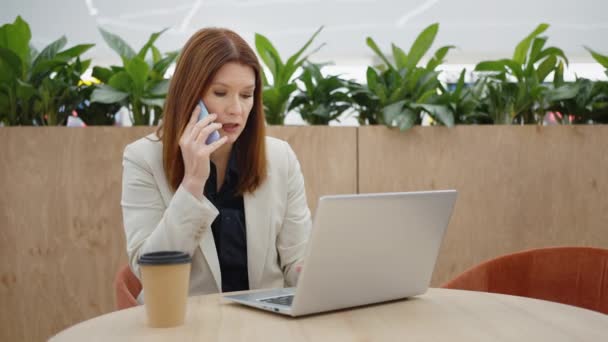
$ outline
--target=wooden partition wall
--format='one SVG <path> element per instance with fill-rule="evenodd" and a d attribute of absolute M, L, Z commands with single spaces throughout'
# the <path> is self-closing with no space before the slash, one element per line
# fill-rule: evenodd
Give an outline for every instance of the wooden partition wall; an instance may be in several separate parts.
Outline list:
<path fill-rule="evenodd" d="M 122 166 L 121 161 L 123 149 L 126 144 L 153 131 L 150 127 L 136 128 L 92 127 L 81 129 L 60 127 L 54 128 L 0 127 L 0 189 L 0 287 L 0 341 L 43 341 L 59 331 L 78 322 L 112 311 L 114 307 L 113 279 L 118 267 L 126 263 L 125 245 L 120 204 Z M 304 174 L 310 207 L 315 208 L 317 197 L 324 194 L 356 192 L 356 128 L 270 127 L 268 134 L 287 140 L 298 156 Z"/>
<path fill-rule="evenodd" d="M 325 194 L 365 192 L 408 191 L 454 188 L 459 194 L 431 285 L 437 286 L 469 267 L 485 259 L 528 248 L 556 245 L 584 245 L 608 248 L 608 126 L 587 126 L 565 127 L 461 126 L 456 128 L 417 127 L 405 133 L 381 127 L 270 127 L 268 134 L 287 140 L 298 155 L 306 182 L 309 205 L 313 211 L 318 197 Z M 120 205 L 122 151 L 126 144 L 152 131 L 150 127 L 136 128 L 91 127 L 84 128 L 0 128 L 0 261 L 0 341 L 42 341 L 70 325 L 113 310 L 113 278 L 117 269 L 126 262 L 125 246 Z"/>
<path fill-rule="evenodd" d="M 459 191 L 453 215 L 446 234 L 432 280 L 433 286 L 439 286 L 464 270 L 484 260 L 508 253 L 539 247 L 565 245 L 581 245 L 608 248 L 608 126 L 555 126 L 549 127 L 527 126 L 458 126 L 453 128 L 437 127 L 417 127 L 404 133 L 382 127 L 363 127 L 359 129 L 359 192 L 412 191 L 435 189 L 455 189 Z"/>

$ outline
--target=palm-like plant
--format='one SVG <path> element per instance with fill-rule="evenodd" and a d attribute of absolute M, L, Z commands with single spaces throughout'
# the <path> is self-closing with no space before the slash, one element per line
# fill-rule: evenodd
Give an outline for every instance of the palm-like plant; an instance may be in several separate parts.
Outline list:
<path fill-rule="evenodd" d="M 558 70 L 554 79 L 554 87 L 547 91 L 546 98 L 551 105 L 551 109 L 555 114 L 554 116 L 558 123 L 566 124 L 589 123 L 608 123 L 608 82 L 604 81 L 593 81 L 582 78 L 578 78 L 573 82 L 564 82 L 563 77 L 563 70 Z M 606 68 L 605 72 L 608 76 L 608 56 L 604 56 L 589 48 L 587 49 L 596 61 Z"/>
<path fill-rule="evenodd" d="M 302 74 L 299 78 L 303 85 L 303 89 L 293 98 L 289 106 L 289 110 L 294 109 L 299 112 L 303 119 L 311 125 L 327 125 L 330 121 L 337 120 L 347 109 L 351 108 L 347 85 L 347 81 L 335 75 L 331 75 L 326 77 L 321 73 L 322 64 L 306 63 Z"/>
<path fill-rule="evenodd" d="M 123 66 L 113 66 L 109 68 L 97 67 L 93 68 L 93 76 L 104 83 L 96 87 L 91 96 L 92 102 L 111 104 L 116 103 L 129 107 L 134 125 L 149 125 L 154 112 L 153 124 L 157 124 L 162 114 L 162 109 L 169 85 L 169 79 L 165 79 L 164 75 L 171 64 L 178 57 L 178 52 L 169 52 L 163 56 L 153 44 L 166 29 L 152 34 L 137 54 L 121 37 L 101 29 L 101 34 L 106 42 L 122 59 Z M 149 52 L 152 59 L 146 59 Z"/>
<path fill-rule="evenodd" d="M 433 101 L 434 103 L 443 105 L 447 107 L 454 119 L 455 124 L 485 124 L 492 123 L 487 120 L 487 115 L 479 112 L 479 104 L 484 93 L 485 87 L 485 79 L 481 79 L 470 85 L 465 82 L 465 75 L 467 70 L 463 69 L 460 74 L 458 79 L 452 90 L 448 89 L 441 84 L 439 86 L 441 95 L 437 95 Z"/>
<path fill-rule="evenodd" d="M 568 61 L 562 50 L 556 47 L 544 47 L 548 38 L 539 36 L 548 29 L 549 24 L 540 24 L 537 28 L 520 42 L 515 49 L 512 58 L 480 62 L 474 70 L 486 73 L 486 92 L 480 111 L 486 114 L 486 119 L 496 124 L 507 124 L 518 123 L 522 124 L 537 123 L 542 123 L 549 106 L 545 97 L 548 88 L 544 83 L 550 74 L 563 70 L 564 64 L 568 65 Z"/>
<path fill-rule="evenodd" d="M 392 44 L 394 64 L 385 56 L 371 37 L 367 38 L 366 43 L 384 63 L 375 68 L 367 67 L 367 87 L 350 87 L 354 90 L 353 99 L 364 115 L 359 117 L 360 123 L 377 123 L 399 128 L 404 131 L 416 124 L 420 124 L 425 113 L 431 116 L 437 123 L 452 126 L 455 118 L 445 105 L 433 102 L 439 93 L 440 85 L 438 78 L 439 72 L 435 70 L 443 61 L 448 52 L 454 46 L 444 46 L 438 49 L 424 67 L 417 66 L 420 61 L 428 51 L 435 39 L 440 25 L 436 23 L 424 29 L 415 40 L 407 54 L 400 48 Z M 368 108 L 375 107 L 376 117 Z"/>
<path fill-rule="evenodd" d="M 62 37 L 51 43 L 39 52 L 30 45 L 31 33 L 29 26 L 20 16 L 11 24 L 6 24 L 0 27 L 0 121 L 7 125 L 54 125 L 63 124 L 67 116 L 78 105 L 82 98 L 79 85 L 81 76 L 90 64 L 90 60 L 81 61 L 79 56 L 95 45 L 91 44 L 83 44 L 64 49 L 68 39 Z"/>
<path fill-rule="evenodd" d="M 311 53 L 303 57 L 300 57 L 311 44 L 323 27 L 320 27 L 305 44 L 304 46 L 293 55 L 284 63 L 275 47 L 266 37 L 260 34 L 256 33 L 255 38 L 255 45 L 259 56 L 270 72 L 272 76 L 272 84 L 265 73 L 263 75 L 264 88 L 263 95 L 263 100 L 266 120 L 268 124 L 279 125 L 283 124 L 285 118 L 290 97 L 297 87 L 294 81 L 294 74 L 298 70 L 311 54 L 319 50 L 325 44 L 322 44 Z"/>

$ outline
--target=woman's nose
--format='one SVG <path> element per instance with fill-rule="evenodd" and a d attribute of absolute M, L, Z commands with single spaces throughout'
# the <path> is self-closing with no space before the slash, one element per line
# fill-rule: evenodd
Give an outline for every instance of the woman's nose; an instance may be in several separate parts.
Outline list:
<path fill-rule="evenodd" d="M 235 97 L 231 97 L 230 101 L 227 108 L 226 109 L 227 114 L 234 115 L 240 115 L 243 109 L 243 106 L 238 96 Z"/>

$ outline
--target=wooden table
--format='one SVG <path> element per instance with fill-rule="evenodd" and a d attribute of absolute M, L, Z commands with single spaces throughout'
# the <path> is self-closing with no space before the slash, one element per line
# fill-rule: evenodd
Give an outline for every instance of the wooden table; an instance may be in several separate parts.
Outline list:
<path fill-rule="evenodd" d="M 297 318 L 291 318 L 226 302 L 217 294 L 189 298 L 186 324 L 180 327 L 165 329 L 153 329 L 146 326 L 143 306 L 111 313 L 83 322 L 65 330 L 52 338 L 53 342 L 70 341 L 333 341 L 507 341 L 608 341 L 608 315 L 571 306 L 527 298 L 486 293 L 443 289 L 431 289 L 424 295 L 404 300 Z"/>

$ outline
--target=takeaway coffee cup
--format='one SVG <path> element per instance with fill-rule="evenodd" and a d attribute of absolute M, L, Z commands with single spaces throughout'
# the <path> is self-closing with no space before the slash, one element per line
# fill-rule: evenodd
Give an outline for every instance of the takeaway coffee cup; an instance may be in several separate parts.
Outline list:
<path fill-rule="evenodd" d="M 140 256 L 138 263 L 140 266 L 144 296 L 144 304 L 147 314 L 149 326 L 158 328 L 179 326 L 183 324 L 185 319 L 186 307 L 189 285 L 189 280 L 191 265 L 191 258 L 187 253 L 176 251 L 164 251 L 149 253 Z"/>

